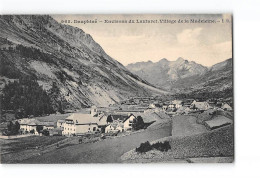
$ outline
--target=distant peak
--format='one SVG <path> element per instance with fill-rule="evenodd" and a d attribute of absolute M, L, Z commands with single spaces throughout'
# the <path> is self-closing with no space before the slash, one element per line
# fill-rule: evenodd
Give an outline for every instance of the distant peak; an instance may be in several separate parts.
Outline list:
<path fill-rule="evenodd" d="M 165 58 L 164 58 L 160 60 L 159 63 L 163 63 L 170 62 Z"/>
<path fill-rule="evenodd" d="M 180 62 L 182 62 L 186 60 L 181 57 L 180 57 L 175 61 Z"/>

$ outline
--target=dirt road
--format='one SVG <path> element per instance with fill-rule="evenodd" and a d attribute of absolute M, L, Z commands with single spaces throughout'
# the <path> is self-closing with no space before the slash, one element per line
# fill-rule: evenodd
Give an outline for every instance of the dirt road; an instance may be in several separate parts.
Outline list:
<path fill-rule="evenodd" d="M 70 146 L 66 147 L 67 148 L 58 149 L 49 153 L 43 154 L 42 156 L 38 156 L 19 162 L 22 163 L 118 163 L 122 162 L 119 157 L 126 152 L 140 145 L 140 143 L 147 141 L 152 141 L 161 138 L 166 137 L 171 135 L 171 122 L 169 122 L 156 129 L 154 128 L 145 130 L 145 131 L 122 137 L 115 138 L 111 139 L 107 139 L 94 143 L 89 143 Z"/>

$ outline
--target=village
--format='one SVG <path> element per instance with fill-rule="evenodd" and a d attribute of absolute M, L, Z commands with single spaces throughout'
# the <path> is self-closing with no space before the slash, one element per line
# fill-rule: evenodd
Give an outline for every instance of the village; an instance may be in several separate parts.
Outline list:
<path fill-rule="evenodd" d="M 73 113 L 69 113 L 62 119 L 45 121 L 35 118 L 28 118 L 18 119 L 19 127 L 19 131 L 18 135 L 23 136 L 29 135 L 62 136 L 83 136 L 93 134 L 98 134 L 103 137 L 106 135 L 116 135 L 119 133 L 127 133 L 146 128 L 155 122 L 161 122 L 166 120 L 175 115 L 182 115 L 197 114 L 206 111 L 211 111 L 211 113 L 218 111 L 232 111 L 232 107 L 228 103 L 217 101 L 213 102 L 210 100 L 206 101 L 186 100 L 175 100 L 163 102 L 159 102 L 153 98 L 145 97 L 135 97 L 123 102 L 119 105 L 112 105 L 109 107 L 100 107 L 92 106 L 92 107 L 76 111 Z M 220 126 L 231 123 L 231 120 L 222 120 L 219 124 Z M 8 131 L 3 131 L 2 136 L 8 136 Z M 206 122 L 206 125 L 211 125 Z"/>

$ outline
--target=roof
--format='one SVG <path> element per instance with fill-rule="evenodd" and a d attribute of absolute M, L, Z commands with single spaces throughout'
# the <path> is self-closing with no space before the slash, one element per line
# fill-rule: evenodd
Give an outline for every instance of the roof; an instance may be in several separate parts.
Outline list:
<path fill-rule="evenodd" d="M 30 118 L 25 118 L 23 119 L 22 119 L 18 121 L 20 125 L 28 125 L 33 126 L 37 125 L 46 126 L 54 126 L 54 122 L 49 122 L 51 121 L 46 122 L 44 121 L 40 121 L 37 119 L 33 118 L 29 119 Z"/>
<path fill-rule="evenodd" d="M 108 127 L 110 127 L 111 126 L 114 130 L 118 127 L 122 127 L 125 125 L 121 122 L 116 122 L 116 121 L 112 123 L 107 126 Z"/>
<path fill-rule="evenodd" d="M 54 122 L 41 122 L 37 125 L 50 126 L 54 126 Z"/>
<path fill-rule="evenodd" d="M 191 104 L 194 105 L 198 108 L 202 108 L 210 106 L 209 105 L 209 103 L 204 101 L 205 102 L 199 102 L 195 101 Z"/>
<path fill-rule="evenodd" d="M 131 116 L 135 116 L 133 117 L 136 118 L 135 115 L 131 114 L 127 117 L 127 118 L 123 120 L 123 122 L 127 121 Z"/>
<path fill-rule="evenodd" d="M 226 126 L 224 125 L 232 124 L 233 122 L 232 120 L 224 116 L 218 116 L 212 119 L 213 120 L 205 121 L 205 123 L 212 129 L 219 127 Z"/>
<path fill-rule="evenodd" d="M 225 103 L 220 107 L 224 109 L 226 108 L 229 109 L 232 109 L 232 107 L 226 103 Z"/>
<path fill-rule="evenodd" d="M 63 119 L 61 119 L 56 122 L 63 123 L 66 121 Z"/>
<path fill-rule="evenodd" d="M 127 119 L 128 117 L 128 115 L 120 114 L 112 114 L 111 116 L 113 120 L 118 120 L 123 121 Z"/>
<path fill-rule="evenodd" d="M 173 103 L 171 104 L 182 104 L 182 101 L 180 100 L 175 100 L 171 102 Z"/>
<path fill-rule="evenodd" d="M 34 118 L 25 118 L 17 121 L 20 123 L 18 124 L 23 125 L 41 125 L 41 122 Z"/>
<path fill-rule="evenodd" d="M 99 120 L 98 125 L 107 125 L 107 115 L 103 115 Z"/>
<path fill-rule="evenodd" d="M 186 111 L 190 109 L 191 108 L 185 107 L 187 106 L 183 106 L 178 109 L 176 110 L 179 111 L 185 111 L 186 109 Z"/>
<path fill-rule="evenodd" d="M 71 120 L 75 123 L 73 124 L 87 124 L 94 123 L 98 124 L 99 122 L 100 117 L 94 117 L 90 114 L 75 113 L 66 118 L 66 120 Z"/>

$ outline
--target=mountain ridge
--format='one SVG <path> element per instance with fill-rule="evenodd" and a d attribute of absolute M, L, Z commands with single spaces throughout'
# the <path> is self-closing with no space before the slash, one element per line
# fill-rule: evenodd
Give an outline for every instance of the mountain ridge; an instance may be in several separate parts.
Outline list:
<path fill-rule="evenodd" d="M 187 60 L 181 57 L 180 57 L 174 61 L 170 61 L 164 58 L 157 62 L 153 62 L 149 61 L 150 62 L 133 63 L 126 66 L 130 71 L 136 74 L 141 78 L 151 83 L 156 86 L 156 85 L 160 86 L 164 89 L 169 91 L 173 93 L 185 92 L 189 92 L 193 91 L 193 88 L 198 90 L 204 88 L 203 90 L 207 89 L 212 90 L 214 89 L 209 89 L 205 84 L 207 84 L 207 79 L 213 76 L 215 79 L 210 80 L 216 81 L 218 77 L 222 77 L 226 79 L 228 78 L 228 84 L 227 88 L 232 88 L 232 81 L 227 75 L 232 75 L 232 58 L 228 59 L 213 65 L 211 67 L 207 67 L 192 61 Z M 219 81 L 217 85 L 219 90 L 222 90 L 223 86 L 222 88 Z M 224 86 L 226 84 L 221 84 Z M 227 74 L 223 73 L 226 72 Z"/>
<path fill-rule="evenodd" d="M 164 94 L 168 92 L 158 89 L 146 81 L 131 72 L 120 63 L 109 56 L 97 42 L 95 42 L 91 35 L 78 28 L 59 23 L 50 16 L 46 15 L 2 15 L 0 18 L 0 39 L 1 51 L 0 55 L 1 59 L 1 75 L 6 79 L 1 81 L 4 83 L 11 79 L 17 79 L 21 76 L 27 76 L 34 77 L 41 86 L 48 92 L 54 83 L 56 83 L 61 97 L 69 106 L 63 108 L 79 108 L 89 106 L 94 104 L 100 106 L 107 106 L 131 96 L 148 96 L 156 94 Z"/>

